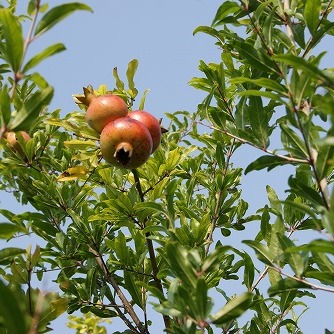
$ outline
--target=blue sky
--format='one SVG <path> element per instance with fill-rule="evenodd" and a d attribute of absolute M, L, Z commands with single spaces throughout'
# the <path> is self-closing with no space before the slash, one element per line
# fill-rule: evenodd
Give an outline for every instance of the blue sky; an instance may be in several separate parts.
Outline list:
<path fill-rule="evenodd" d="M 139 59 L 139 67 L 135 80 L 140 94 L 149 87 L 150 91 L 146 101 L 146 109 L 158 117 L 167 120 L 163 113 L 181 110 L 195 111 L 197 106 L 206 95 L 190 87 L 187 83 L 192 77 L 201 75 L 197 68 L 200 58 L 206 62 L 219 62 L 220 50 L 214 45 L 215 39 L 203 34 L 191 35 L 196 26 L 210 24 L 222 0 L 173 0 L 167 1 L 145 0 L 111 0 L 107 1 L 86 1 L 92 8 L 95 13 L 78 12 L 61 23 L 32 44 L 29 54 L 32 55 L 46 46 L 58 42 L 64 42 L 68 50 L 40 64 L 38 70 L 55 88 L 55 95 L 50 109 L 62 108 L 62 116 L 75 110 L 76 106 L 72 99 L 72 94 L 81 93 L 83 86 L 105 84 L 112 88 L 114 82 L 111 71 L 116 65 L 121 76 L 125 77 L 125 72 L 128 62 L 134 58 Z M 265 187 L 268 183 L 280 194 L 284 194 L 286 180 L 292 169 L 282 168 L 269 172 L 254 172 L 246 176 L 243 181 L 243 198 L 249 201 L 253 210 L 267 204 Z M 317 301 L 307 300 L 311 308 L 302 318 L 300 324 L 304 333 L 317 333 L 324 332 L 324 328 L 334 329 L 331 317 L 333 310 L 334 296 L 328 293 L 319 292 Z M 249 147 L 240 151 L 233 164 L 246 167 L 258 153 Z M 1 193 L 0 206 L 15 211 L 18 204 L 6 194 Z M 74 333 L 63 325 L 67 319 L 63 317 L 52 324 L 55 332 Z M 60 1 L 50 1 L 51 6 L 58 5 Z M 241 234 L 233 234 L 235 238 L 242 238 Z M 43 282 L 48 287 L 52 282 Z M 250 230 L 253 234 L 257 226 Z M 249 233 L 247 228 L 245 234 Z"/>

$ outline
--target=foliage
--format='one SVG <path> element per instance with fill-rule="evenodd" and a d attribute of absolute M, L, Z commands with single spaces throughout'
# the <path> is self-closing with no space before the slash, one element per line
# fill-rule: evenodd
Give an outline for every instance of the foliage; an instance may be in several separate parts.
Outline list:
<path fill-rule="evenodd" d="M 123 333 L 149 333 L 155 312 L 162 316 L 165 331 L 171 333 L 281 333 L 302 333 L 297 322 L 307 307 L 307 298 L 317 297 L 308 290 L 334 291 L 334 216 L 332 187 L 333 175 L 333 132 L 334 77 L 332 69 L 324 69 L 321 64 L 325 53 L 315 54 L 315 47 L 334 33 L 334 23 L 330 21 L 331 0 L 255 1 L 223 1 L 210 27 L 201 25 L 193 32 L 212 35 L 221 50 L 221 64 L 200 62 L 201 78 L 193 78 L 189 84 L 208 93 L 194 113 L 183 111 L 165 115 L 170 119 L 169 130 L 163 137 L 160 147 L 146 164 L 136 170 L 127 171 L 111 167 L 102 160 L 97 135 L 85 122 L 85 108 L 75 94 L 79 110 L 61 118 L 59 110 L 50 112 L 46 109 L 54 91 L 40 74 L 30 72 L 39 62 L 65 49 L 60 43 L 25 61 L 26 50 L 31 42 L 76 9 L 90 10 L 86 5 L 74 3 L 48 9 L 37 24 L 37 15 L 45 8 L 36 1 L 30 1 L 26 17 L 15 16 L 15 2 L 7 8 L 0 9 L 1 35 L 1 97 L 0 139 L 6 131 L 27 130 L 32 138 L 27 142 L 19 138 L 24 154 L 19 154 L 10 148 L 3 138 L 0 168 L 0 188 L 12 192 L 20 204 L 29 203 L 35 210 L 20 214 L 0 209 L 6 221 L 0 224 L 0 237 L 10 242 L 17 237 L 32 233 L 46 242 L 34 251 L 9 246 L 0 251 L 1 290 L 11 308 L 20 320 L 11 323 L 2 300 L 0 306 L 0 325 L 12 334 L 39 325 L 29 333 L 46 332 L 48 323 L 63 311 L 65 300 L 68 314 L 78 310 L 103 318 L 119 318 L 127 329 Z M 285 165 L 294 166 L 294 175 L 289 176 L 287 197 L 280 199 L 273 188 L 267 187 L 268 201 L 253 214 L 248 214 L 248 204 L 242 197 L 242 174 L 279 168 Z M 127 67 L 126 83 L 114 68 L 115 87 L 111 89 L 102 84 L 96 91 L 97 95 L 112 92 L 121 96 L 132 109 L 139 93 L 133 80 L 139 62 L 132 60 Z M 32 288 L 32 275 L 41 280 L 47 271 L 54 271 L 62 295 L 46 294 Z M 232 163 L 234 155 L 244 144 L 263 153 L 244 170 Z M 249 222 L 258 222 L 258 233 L 253 240 L 243 240 L 243 251 L 230 243 L 228 236 L 248 228 Z M 23 39 L 21 21 L 31 19 L 31 29 L 27 38 Z M 302 237 L 305 231 L 312 232 L 312 240 L 304 244 Z M 234 292 L 227 288 L 226 281 L 234 281 Z M 145 91 L 139 103 L 139 108 L 145 107 Z M 248 254 L 252 249 L 259 260 Z"/>

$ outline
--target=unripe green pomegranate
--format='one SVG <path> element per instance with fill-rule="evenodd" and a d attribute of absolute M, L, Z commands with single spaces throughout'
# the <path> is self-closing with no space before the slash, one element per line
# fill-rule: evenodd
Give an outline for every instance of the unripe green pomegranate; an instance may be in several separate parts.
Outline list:
<path fill-rule="evenodd" d="M 18 153 L 22 156 L 24 157 L 25 155 L 20 144 L 18 140 L 15 132 L 11 131 L 9 132 L 4 133 L 4 138 L 6 139 L 9 146 L 11 150 Z M 24 131 L 20 131 L 20 133 L 22 136 L 25 142 L 29 141 L 31 138 L 28 133 Z"/>
<path fill-rule="evenodd" d="M 128 109 L 127 105 L 123 99 L 116 95 L 110 94 L 105 94 L 91 99 L 87 109 L 86 116 L 86 120 L 89 126 L 91 127 L 100 134 L 103 129 L 108 123 L 113 121 L 118 118 L 123 117 L 128 115 Z"/>
<path fill-rule="evenodd" d="M 107 124 L 102 131 L 100 137 L 100 146 L 103 157 L 106 161 L 115 166 L 128 169 L 134 169 L 144 164 L 148 159 L 151 154 L 153 145 L 152 139 L 149 131 L 145 125 L 138 121 L 129 117 L 123 117 L 117 119 L 114 121 Z"/>
<path fill-rule="evenodd" d="M 128 116 L 133 119 L 137 120 L 144 124 L 148 129 L 151 135 L 153 143 L 152 153 L 158 148 L 161 142 L 161 138 L 162 132 L 160 123 L 153 115 L 148 112 L 141 110 L 137 110 L 135 111 L 129 112 Z"/>

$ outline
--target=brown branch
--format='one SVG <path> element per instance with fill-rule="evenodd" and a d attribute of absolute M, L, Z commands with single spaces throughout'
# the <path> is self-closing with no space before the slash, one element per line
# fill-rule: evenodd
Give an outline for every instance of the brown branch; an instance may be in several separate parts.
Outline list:
<path fill-rule="evenodd" d="M 120 299 L 125 309 L 138 328 L 138 331 L 125 316 L 118 306 L 115 305 L 115 309 L 120 317 L 123 321 L 133 333 L 140 334 L 144 334 L 148 332 L 141 322 L 130 303 L 109 271 L 103 259 L 101 254 L 100 254 L 95 250 L 91 247 L 89 247 L 89 251 L 95 256 L 95 259 L 103 274 L 107 282 L 111 284 L 117 295 Z"/>
<path fill-rule="evenodd" d="M 158 268 L 155 252 L 152 240 L 150 238 L 151 235 L 150 232 L 146 232 L 145 234 L 147 246 L 148 248 L 149 256 L 152 268 L 152 272 L 155 283 L 157 287 L 162 294 L 164 294 L 162 283 L 158 276 L 159 269 Z M 145 200 L 144 193 L 142 189 L 137 169 L 133 169 L 132 172 L 133 173 L 136 187 L 141 200 L 143 203 Z M 165 328 L 167 329 L 171 328 L 170 319 L 167 315 L 163 315 L 164 322 L 165 324 Z M 144 222 L 144 226 L 145 228 L 146 221 Z M 162 302 L 161 300 L 160 303 Z"/>
<path fill-rule="evenodd" d="M 284 272 L 283 272 L 281 268 L 277 267 L 271 267 L 270 265 L 269 269 L 271 269 L 275 271 L 284 276 L 299 282 L 309 286 L 314 290 L 320 290 L 334 293 L 334 288 L 330 288 L 323 286 L 318 285 L 308 281 L 302 278 L 297 277 Z"/>

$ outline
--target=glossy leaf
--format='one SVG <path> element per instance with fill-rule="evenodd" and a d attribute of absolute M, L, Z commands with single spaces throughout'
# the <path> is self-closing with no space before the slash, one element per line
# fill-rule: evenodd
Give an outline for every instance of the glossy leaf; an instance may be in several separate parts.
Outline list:
<path fill-rule="evenodd" d="M 0 21 L 2 32 L 2 37 L 4 41 L 1 43 L 0 48 L 2 55 L 10 65 L 14 73 L 17 73 L 19 70 L 22 62 L 24 46 L 22 31 L 21 25 L 17 17 L 15 17 L 9 9 L 0 9 Z"/>
<path fill-rule="evenodd" d="M 21 254 L 25 253 L 25 250 L 20 248 L 12 247 L 7 247 L 9 248 L 4 248 L 0 250 L 0 260 L 1 262 L 6 260 L 11 259 L 16 256 Z"/>
<path fill-rule="evenodd" d="M 1 90 L 0 91 L 0 127 L 2 126 L 7 127 L 5 126 L 9 123 L 11 116 L 11 102 L 8 90 L 6 86 L 3 86 Z"/>
<path fill-rule="evenodd" d="M 1 294 L 0 302 L 0 315 L 3 321 L 4 321 L 5 329 L 8 333 L 15 334 L 19 334 L 26 333 L 27 330 L 25 320 L 25 316 L 21 310 L 21 308 L 17 299 L 17 294 L 10 290 L 10 288 L 4 284 L 2 280 L 0 280 L 0 296 Z"/>
<path fill-rule="evenodd" d="M 305 6 L 304 12 L 304 16 L 307 28 L 308 28 L 312 35 L 315 35 L 317 29 L 320 21 L 321 0 L 307 0 Z"/>
<path fill-rule="evenodd" d="M 246 240 L 242 242 L 254 249 L 259 259 L 263 262 L 269 265 L 273 265 L 274 255 L 269 248 L 265 245 L 255 241 L 250 240 Z"/>
<path fill-rule="evenodd" d="M 253 295 L 251 293 L 247 292 L 246 292 L 229 300 L 224 307 L 212 316 L 212 322 L 215 324 L 223 324 L 235 319 L 241 315 L 247 310 L 248 310 L 251 304 Z"/>
<path fill-rule="evenodd" d="M 289 158 L 285 159 L 281 157 L 269 155 L 264 155 L 266 156 L 262 156 L 251 163 L 247 166 L 245 170 L 245 174 L 246 174 L 252 171 L 265 169 L 266 167 L 268 171 L 269 171 L 277 167 L 292 163 L 287 159 Z"/>
<path fill-rule="evenodd" d="M 268 292 L 269 296 L 274 296 L 281 293 L 286 293 L 302 289 L 312 289 L 312 287 L 311 286 L 297 280 L 295 280 L 290 278 L 286 278 L 281 280 L 276 284 L 274 284 L 269 287 Z"/>
<path fill-rule="evenodd" d="M 307 73 L 315 80 L 319 80 L 323 85 L 328 87 L 332 89 L 334 88 L 334 79 L 328 76 L 325 72 L 321 70 L 311 62 L 304 59 L 291 54 L 282 54 L 274 56 L 273 57 L 275 60 L 280 61 L 286 64 L 294 67 L 294 68 L 302 70 Z M 311 1 L 313 0 L 308 0 Z"/>
<path fill-rule="evenodd" d="M 25 130 L 29 128 L 32 124 L 34 124 L 45 106 L 49 104 L 53 96 L 53 87 L 48 87 L 42 90 L 35 93 L 24 103 L 22 107 L 17 113 L 14 118 L 13 117 L 8 125 L 8 128 L 13 131 Z"/>
<path fill-rule="evenodd" d="M 65 50 L 66 50 L 65 46 L 61 43 L 57 43 L 48 47 L 44 50 L 31 58 L 25 65 L 22 70 L 22 73 L 25 73 L 30 70 L 34 67 L 36 66 L 44 60 L 52 56 Z"/>
<path fill-rule="evenodd" d="M 38 23 L 35 30 L 34 35 L 36 36 L 46 32 L 48 30 L 61 21 L 69 15 L 78 10 L 84 10 L 92 12 L 91 8 L 87 5 L 75 2 L 76 3 L 69 3 L 60 5 L 52 8 L 45 14 L 44 15 Z"/>
<path fill-rule="evenodd" d="M 8 239 L 12 237 L 17 233 L 24 233 L 28 231 L 23 227 L 9 223 L 0 223 L 0 239 Z"/>
<path fill-rule="evenodd" d="M 138 66 L 138 61 L 137 59 L 133 59 L 133 60 L 129 62 L 128 67 L 126 73 L 127 78 L 128 82 L 128 85 L 130 90 L 134 90 L 135 88 L 134 77 L 136 73 Z"/>

